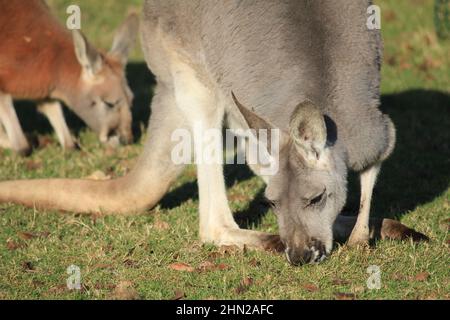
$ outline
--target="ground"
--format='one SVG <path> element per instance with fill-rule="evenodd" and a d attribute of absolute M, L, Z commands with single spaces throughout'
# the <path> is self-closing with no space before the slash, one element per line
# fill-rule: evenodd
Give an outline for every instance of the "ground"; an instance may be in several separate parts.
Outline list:
<path fill-rule="evenodd" d="M 338 243 L 330 258 L 319 265 L 291 267 L 282 255 L 253 251 L 240 251 L 201 244 L 198 240 L 198 197 L 194 167 L 189 167 L 158 207 L 139 216 L 125 217 L 84 216 L 37 210 L 4 204 L 0 206 L 0 299 L 93 299 L 116 298 L 171 299 L 450 299 L 449 276 L 450 151 L 449 41 L 437 38 L 433 29 L 433 0 L 379 1 L 382 14 L 382 29 L 385 45 L 382 87 L 382 109 L 391 116 L 398 130 L 398 142 L 394 154 L 385 164 L 375 191 L 372 214 L 397 219 L 431 237 L 430 243 L 380 241 L 370 248 L 351 249 Z M 81 150 L 63 153 L 45 120 L 27 103 L 19 103 L 19 116 L 26 131 L 40 143 L 31 157 L 21 158 L 6 150 L 0 151 L 0 180 L 45 177 L 87 177 L 97 170 L 112 177 L 126 174 L 141 151 L 144 135 L 135 145 L 114 149 L 101 146 L 91 132 L 83 127 L 73 115 L 68 114 L 70 125 L 79 135 Z M 264 183 L 243 167 L 226 167 L 229 199 L 239 221 L 251 228 L 273 232 L 277 231 L 275 216 L 259 202 Z M 111 43 L 114 29 L 129 10 L 139 10 L 141 1 L 96 1 L 78 0 L 83 13 L 82 28 L 92 42 L 106 50 Z M 150 113 L 149 106 L 155 81 L 144 64 L 138 45 L 127 70 L 131 86 L 136 96 L 133 112 L 135 117 L 134 132 L 143 132 Z M 67 268 L 72 265 L 80 267 L 81 290 L 68 290 L 66 283 L 68 277 Z M 356 176 L 351 176 L 347 212 L 357 212 L 359 194 Z M 367 267 L 377 265 L 380 271 L 381 289 L 369 289 L 367 282 L 371 276 Z M 66 17 L 65 8 L 74 1 L 50 0 L 50 5 L 62 20 Z"/>

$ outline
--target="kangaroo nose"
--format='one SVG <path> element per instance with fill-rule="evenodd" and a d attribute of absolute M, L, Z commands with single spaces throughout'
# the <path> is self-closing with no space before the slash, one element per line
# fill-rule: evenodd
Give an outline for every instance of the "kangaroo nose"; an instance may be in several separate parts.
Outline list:
<path fill-rule="evenodd" d="M 126 145 L 133 143 L 134 138 L 133 136 L 133 132 L 131 128 L 132 127 L 124 126 L 119 126 L 115 131 L 119 136 L 119 140 L 121 144 Z"/>
<path fill-rule="evenodd" d="M 302 250 L 288 249 L 286 253 L 288 261 L 293 265 L 295 266 L 299 266 L 310 263 L 311 259 L 313 255 L 311 251 L 309 250 Z"/>
<path fill-rule="evenodd" d="M 123 145 L 127 145 L 132 143 L 133 141 L 133 137 L 132 135 L 122 136 L 122 134 L 119 138 L 120 143 Z"/>
<path fill-rule="evenodd" d="M 315 240 L 314 245 L 306 249 L 296 249 L 290 248 L 286 250 L 286 256 L 289 262 L 290 263 L 295 266 L 299 266 L 310 263 L 318 263 L 322 261 L 326 258 L 326 253 L 325 246 Z"/>

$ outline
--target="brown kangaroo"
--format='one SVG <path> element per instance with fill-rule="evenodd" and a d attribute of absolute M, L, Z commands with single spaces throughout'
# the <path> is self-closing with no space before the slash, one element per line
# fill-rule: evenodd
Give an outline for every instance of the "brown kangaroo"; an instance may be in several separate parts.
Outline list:
<path fill-rule="evenodd" d="M 132 14 L 118 30 L 109 54 L 99 51 L 93 47 L 79 31 L 71 32 L 60 24 L 52 14 L 45 2 L 40 0 L 0 0 L 0 41 L 1 45 L 0 56 L 0 147 L 11 148 L 22 155 L 30 152 L 30 146 L 22 130 L 13 106 L 13 99 L 27 99 L 37 101 L 39 111 L 47 117 L 55 130 L 60 144 L 67 149 L 73 148 L 75 144 L 63 116 L 61 100 L 92 129 L 98 134 L 102 142 L 107 141 L 110 134 L 117 131 L 122 142 L 127 143 L 132 140 L 131 124 L 132 120 L 130 108 L 132 101 L 132 93 L 128 86 L 125 76 L 124 68 L 126 64 L 129 50 L 135 42 L 139 22 L 137 14 Z"/>

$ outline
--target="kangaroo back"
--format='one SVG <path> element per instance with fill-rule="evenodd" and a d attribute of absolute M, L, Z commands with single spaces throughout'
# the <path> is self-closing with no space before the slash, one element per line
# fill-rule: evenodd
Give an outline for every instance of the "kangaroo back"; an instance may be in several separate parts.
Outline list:
<path fill-rule="evenodd" d="M 60 77 L 64 77 L 64 81 L 75 87 L 81 73 L 81 68 L 75 56 L 73 42 L 70 32 L 62 26 L 51 13 L 45 2 L 40 1 L 2 0 L 2 9 L 0 13 L 0 42 L 3 48 L 0 53 L 0 91 L 8 93 L 17 98 L 46 98 L 55 87 Z M 65 70 L 64 75 L 59 74 L 61 70 Z"/>
<path fill-rule="evenodd" d="M 339 141 L 348 151 L 348 165 L 358 171 L 378 159 L 388 148 L 389 129 L 383 116 L 378 109 L 379 103 L 380 64 L 382 46 L 379 30 L 369 30 L 367 25 L 369 1 L 324 0 L 310 1 L 288 1 L 229 1 L 213 2 L 147 1 L 144 9 L 146 29 L 150 29 L 144 43 L 147 48 L 150 67 L 159 71 L 162 61 L 156 60 L 158 43 L 150 39 L 152 34 L 162 34 L 165 42 L 195 64 L 198 74 L 219 85 L 219 89 L 227 98 L 231 89 L 262 117 L 269 120 L 278 128 L 288 129 L 290 115 L 298 103 L 307 99 L 312 101 L 334 121 L 339 130 Z"/>

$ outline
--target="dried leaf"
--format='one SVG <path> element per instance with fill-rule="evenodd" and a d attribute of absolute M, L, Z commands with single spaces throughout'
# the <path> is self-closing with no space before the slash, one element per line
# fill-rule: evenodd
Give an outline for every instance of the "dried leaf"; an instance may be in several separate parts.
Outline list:
<path fill-rule="evenodd" d="M 402 62 L 399 67 L 401 71 L 402 70 L 406 70 L 411 68 L 412 67 L 411 64 L 410 64 L 406 62 Z"/>
<path fill-rule="evenodd" d="M 25 164 L 28 171 L 33 171 L 41 168 L 42 167 L 42 163 L 41 161 L 29 160 L 25 162 Z"/>
<path fill-rule="evenodd" d="M 173 263 L 170 265 L 169 266 L 170 269 L 177 271 L 193 272 L 194 270 L 194 268 L 188 264 L 184 263 L 183 263 L 177 262 L 179 263 Z"/>
<path fill-rule="evenodd" d="M 253 284 L 253 279 L 249 277 L 247 277 L 242 280 L 242 285 L 249 287 L 250 286 Z"/>
<path fill-rule="evenodd" d="M 394 280 L 399 281 L 403 281 L 407 279 L 408 278 L 404 275 L 399 273 L 396 273 L 394 274 L 390 277 Z"/>
<path fill-rule="evenodd" d="M 38 144 L 39 148 L 44 148 L 52 144 L 53 143 L 53 139 L 51 137 L 47 136 L 43 136 L 39 135 L 38 138 Z"/>
<path fill-rule="evenodd" d="M 18 237 L 24 240 L 28 240 L 38 237 L 35 234 L 27 232 L 17 232 Z"/>
<path fill-rule="evenodd" d="M 104 284 L 100 282 L 96 282 L 94 285 L 94 289 L 99 290 L 114 290 L 116 286 L 112 284 Z"/>
<path fill-rule="evenodd" d="M 135 300 L 139 299 L 139 295 L 138 293 L 131 282 L 127 281 L 121 281 L 115 288 L 113 292 L 113 299 L 120 300 Z"/>
<path fill-rule="evenodd" d="M 247 202 L 251 199 L 250 198 L 248 194 L 237 193 L 233 193 L 228 196 L 229 201 L 234 202 Z"/>
<path fill-rule="evenodd" d="M 301 286 L 306 290 L 310 292 L 315 292 L 319 291 L 319 287 L 311 283 L 308 283 Z"/>
<path fill-rule="evenodd" d="M 185 293 L 184 292 L 180 290 L 176 290 L 174 296 L 171 300 L 181 300 L 186 297 Z"/>
<path fill-rule="evenodd" d="M 223 263 L 216 264 L 210 261 L 205 261 L 201 263 L 200 263 L 197 269 L 198 272 L 215 271 L 221 271 L 229 269 L 229 266 Z"/>
<path fill-rule="evenodd" d="M 246 277 L 241 281 L 239 285 L 235 290 L 236 294 L 241 294 L 247 291 L 249 288 L 253 283 L 253 279 L 249 277 Z"/>
<path fill-rule="evenodd" d="M 41 231 L 43 232 L 38 232 L 36 235 L 37 237 L 42 238 L 48 238 L 50 236 L 50 232 L 48 231 Z"/>
<path fill-rule="evenodd" d="M 247 288 L 241 285 L 240 285 L 235 289 L 235 293 L 239 295 L 247 291 Z"/>
<path fill-rule="evenodd" d="M 104 148 L 104 152 L 105 156 L 110 157 L 116 154 L 117 152 L 117 148 L 113 147 L 115 146 L 110 145 L 106 145 L 105 150 Z"/>
<path fill-rule="evenodd" d="M 384 18 L 386 22 L 391 22 L 395 20 L 396 20 L 397 16 L 395 12 L 396 11 L 391 10 L 387 10 L 384 14 Z"/>
<path fill-rule="evenodd" d="M 214 251 L 212 253 L 211 251 L 208 255 L 208 258 L 212 260 L 214 260 L 223 256 L 222 255 L 220 252 Z"/>
<path fill-rule="evenodd" d="M 441 221 L 440 221 L 439 225 L 442 230 L 446 231 L 450 231 L 450 218 L 446 219 L 445 219 Z"/>
<path fill-rule="evenodd" d="M 415 275 L 414 280 L 417 281 L 422 281 L 420 282 L 424 281 L 428 280 L 428 279 L 430 276 L 431 275 L 427 272 L 422 272 Z"/>
<path fill-rule="evenodd" d="M 136 268 L 138 266 L 138 262 L 134 260 L 128 258 L 123 261 L 123 263 L 124 265 L 131 268 Z"/>
<path fill-rule="evenodd" d="M 249 265 L 253 267 L 259 267 L 261 264 L 262 263 L 254 258 L 253 258 L 249 261 Z"/>
<path fill-rule="evenodd" d="M 68 290 L 68 289 L 66 284 L 61 284 L 50 288 L 48 291 L 49 293 L 53 295 L 54 294 L 60 294 Z"/>
<path fill-rule="evenodd" d="M 433 35 L 435 34 L 426 33 L 423 38 L 423 39 L 428 47 L 433 46 L 435 46 L 437 42 L 437 38 Z"/>
<path fill-rule="evenodd" d="M 229 266 L 223 263 L 221 263 L 217 265 L 217 269 L 220 270 L 225 270 L 229 269 Z"/>
<path fill-rule="evenodd" d="M 356 298 L 355 294 L 350 293 L 336 292 L 335 295 L 337 300 L 354 300 Z"/>
<path fill-rule="evenodd" d="M 197 269 L 198 271 L 202 272 L 214 270 L 216 266 L 215 264 L 209 261 L 205 261 L 201 263 L 200 264 Z"/>
<path fill-rule="evenodd" d="M 170 229 L 170 227 L 169 223 L 166 222 L 158 219 L 153 223 L 153 227 L 157 230 L 158 230 L 162 231 Z"/>
<path fill-rule="evenodd" d="M 33 279 L 32 284 L 35 289 L 42 288 L 45 284 L 45 282 L 43 281 L 38 280 L 34 280 Z"/>
<path fill-rule="evenodd" d="M 426 57 L 423 62 L 419 65 L 419 70 L 424 71 L 422 72 L 427 72 L 431 69 L 437 68 L 441 65 L 440 61 L 437 60 L 430 57 Z"/>
<path fill-rule="evenodd" d="M 384 58 L 385 61 L 388 65 L 393 66 L 397 65 L 397 60 L 395 56 L 393 55 L 389 55 Z"/>
<path fill-rule="evenodd" d="M 367 289 L 363 286 L 357 286 L 353 288 L 352 287 L 352 292 L 355 293 L 361 293 L 365 291 Z"/>
<path fill-rule="evenodd" d="M 25 247 L 27 245 L 20 243 L 18 243 L 12 240 L 7 240 L 6 243 L 7 248 L 12 251 L 15 250 L 20 249 Z"/>
<path fill-rule="evenodd" d="M 332 280 L 332 284 L 335 285 L 347 285 L 351 283 L 347 280 L 346 280 L 339 278 L 335 278 Z"/>

